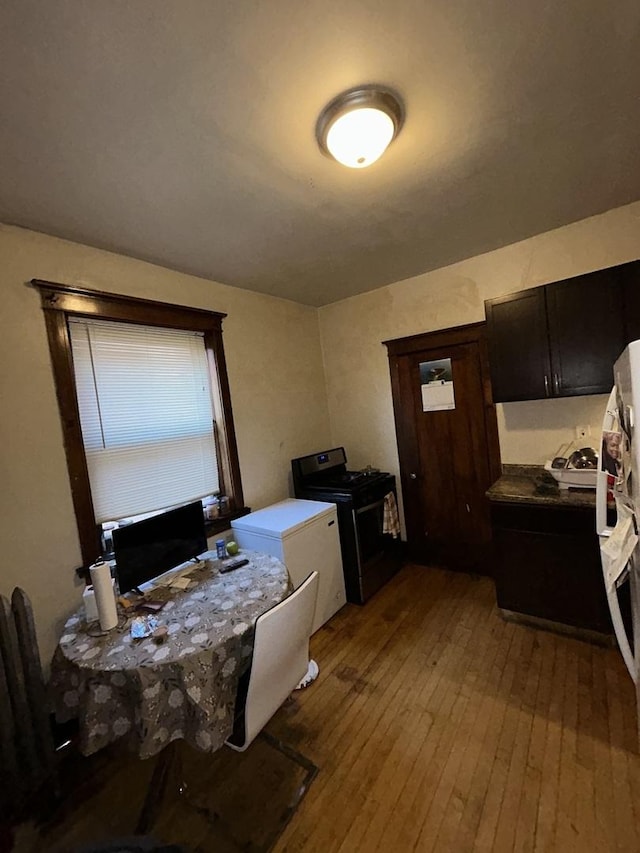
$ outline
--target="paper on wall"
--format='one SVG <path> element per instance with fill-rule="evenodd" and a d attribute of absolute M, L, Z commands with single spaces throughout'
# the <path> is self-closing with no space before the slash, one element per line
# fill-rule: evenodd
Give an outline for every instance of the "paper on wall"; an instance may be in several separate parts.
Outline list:
<path fill-rule="evenodd" d="M 453 371 L 451 357 L 425 362 L 420 362 L 419 369 L 421 388 L 422 410 L 425 412 L 455 409 L 455 400 L 453 380 Z"/>
<path fill-rule="evenodd" d="M 432 383 L 426 384 L 421 386 L 423 411 L 434 411 L 455 409 L 455 404 L 453 382 Z"/>

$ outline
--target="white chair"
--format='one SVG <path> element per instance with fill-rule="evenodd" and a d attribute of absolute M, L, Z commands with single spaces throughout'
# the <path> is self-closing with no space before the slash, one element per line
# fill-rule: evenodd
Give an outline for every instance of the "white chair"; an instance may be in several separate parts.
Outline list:
<path fill-rule="evenodd" d="M 291 595 L 259 617 L 256 622 L 253 655 L 248 677 L 241 679 L 236 706 L 234 732 L 226 742 L 232 749 L 242 752 L 246 750 L 269 720 L 301 681 L 307 672 L 309 661 L 309 639 L 311 632 L 318 588 L 318 572 L 313 572 Z"/>

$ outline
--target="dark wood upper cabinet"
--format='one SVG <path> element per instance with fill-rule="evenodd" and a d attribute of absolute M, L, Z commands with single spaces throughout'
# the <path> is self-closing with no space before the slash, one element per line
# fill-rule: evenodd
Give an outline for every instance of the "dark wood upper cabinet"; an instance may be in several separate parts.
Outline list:
<path fill-rule="evenodd" d="M 609 393 L 613 383 L 613 365 L 628 341 L 640 338 L 640 262 L 633 262 L 487 301 L 486 308 L 493 394 L 495 402 L 504 402 L 603 393 Z"/>
<path fill-rule="evenodd" d="M 498 402 L 544 398 L 550 394 L 551 369 L 548 339 L 544 288 L 535 288 L 488 301 L 486 307 L 493 399 Z"/>
<path fill-rule="evenodd" d="M 545 286 L 551 355 L 553 396 L 566 396 L 608 393 L 613 385 L 613 365 L 625 346 L 622 295 L 620 291 L 620 281 L 615 267 Z"/>
<path fill-rule="evenodd" d="M 625 342 L 630 342 L 640 339 L 640 260 L 621 266 L 621 275 L 623 291 L 623 298 L 625 325 Z"/>

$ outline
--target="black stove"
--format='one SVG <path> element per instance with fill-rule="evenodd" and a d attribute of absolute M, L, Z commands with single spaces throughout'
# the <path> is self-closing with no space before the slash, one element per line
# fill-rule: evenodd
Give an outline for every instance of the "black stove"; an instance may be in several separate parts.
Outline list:
<path fill-rule="evenodd" d="M 346 456 L 344 448 L 340 447 L 292 460 L 292 468 L 294 487 L 297 497 L 299 491 L 329 491 L 352 496 L 356 502 L 363 491 L 370 491 L 372 486 L 377 491 L 387 488 L 387 492 L 394 486 L 395 478 L 388 473 L 372 469 L 365 469 L 361 471 L 348 471 L 346 465 Z"/>
<path fill-rule="evenodd" d="M 320 487 L 334 487 L 338 488 L 343 487 L 350 488 L 356 486 L 369 478 L 369 475 L 359 471 L 346 471 L 343 473 L 330 474 L 328 471 L 321 479 Z"/>
<path fill-rule="evenodd" d="M 348 471 L 345 449 L 340 447 L 292 460 L 292 471 L 295 497 L 330 502 L 337 504 L 339 529 L 347 596 L 348 601 L 362 604 L 397 571 L 399 564 L 399 541 L 384 532 L 384 512 L 385 498 L 391 493 L 396 494 L 395 476 L 369 468 L 359 471 Z"/>

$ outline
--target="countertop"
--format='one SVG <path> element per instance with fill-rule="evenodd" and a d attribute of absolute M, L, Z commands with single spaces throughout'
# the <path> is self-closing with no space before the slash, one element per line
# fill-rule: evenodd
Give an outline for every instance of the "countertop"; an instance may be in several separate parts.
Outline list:
<path fill-rule="evenodd" d="M 557 507 L 582 507 L 595 509 L 596 494 L 594 489 L 560 489 L 552 476 L 539 465 L 503 465 L 503 475 L 490 487 L 486 494 L 490 501 Z"/>

